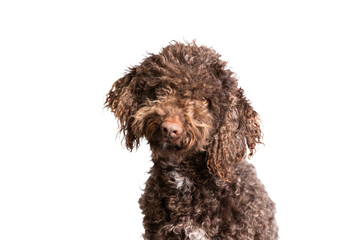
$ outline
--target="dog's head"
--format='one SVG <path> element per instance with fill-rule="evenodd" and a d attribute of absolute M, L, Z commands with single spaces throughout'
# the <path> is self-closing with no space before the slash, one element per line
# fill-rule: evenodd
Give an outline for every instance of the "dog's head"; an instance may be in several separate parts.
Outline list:
<path fill-rule="evenodd" d="M 220 60 L 218 55 L 214 50 L 202 46 L 198 47 L 195 43 L 189 44 L 174 43 L 163 49 L 162 53 L 155 55 L 151 55 L 138 66 L 131 68 L 125 76 L 115 82 L 107 96 L 105 104 L 118 118 L 120 131 L 124 134 L 127 148 L 131 150 L 139 145 L 141 137 L 145 137 L 149 143 L 154 155 L 160 157 L 189 156 L 201 152 L 207 152 L 207 165 L 210 170 L 225 180 L 232 164 L 245 158 L 248 148 L 250 157 L 254 154 L 256 144 L 261 142 L 261 132 L 258 116 L 244 96 L 242 89 L 237 87 L 237 81 L 232 72 L 226 68 L 226 62 Z"/>

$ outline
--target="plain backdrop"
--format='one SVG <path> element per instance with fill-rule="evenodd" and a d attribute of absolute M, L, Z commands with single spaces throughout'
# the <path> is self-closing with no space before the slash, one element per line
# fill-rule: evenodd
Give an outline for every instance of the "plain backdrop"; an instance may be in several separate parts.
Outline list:
<path fill-rule="evenodd" d="M 145 141 L 137 152 L 128 153 L 121 144 L 121 136 L 117 136 L 117 123 L 113 115 L 103 108 L 106 94 L 114 81 L 123 76 L 127 68 L 138 64 L 150 53 L 157 53 L 173 39 L 182 42 L 197 39 L 197 44 L 211 47 L 221 54 L 231 70 L 235 72 L 243 89 L 262 119 L 265 145 L 260 147 L 251 162 L 256 166 L 259 177 L 277 205 L 277 217 L 281 239 L 360 239 L 359 226 L 360 206 L 359 106 L 360 56 L 360 9 L 358 1 L 320 1 L 316 0 L 288 1 L 80 1 L 15 1 L 0 2 L 0 240 L 20 239 L 75 239 L 140 239 L 143 232 L 141 213 L 137 202 L 151 165 L 149 148 Z"/>

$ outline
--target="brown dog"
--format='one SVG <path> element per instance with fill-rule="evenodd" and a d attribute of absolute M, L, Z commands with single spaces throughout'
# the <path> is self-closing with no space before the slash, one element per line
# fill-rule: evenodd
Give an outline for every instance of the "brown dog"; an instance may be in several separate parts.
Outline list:
<path fill-rule="evenodd" d="M 277 227 L 274 217 L 275 207 L 257 177 L 253 166 L 247 162 L 246 157 L 254 155 L 256 145 L 261 142 L 262 136 L 258 116 L 245 97 L 242 89 L 237 87 L 237 80 L 231 71 L 226 68 L 226 62 L 219 60 L 220 55 L 210 48 L 189 44 L 175 43 L 166 47 L 159 55 L 152 54 L 138 66 L 131 68 L 125 76 L 115 82 L 107 96 L 105 106 L 109 108 L 119 120 L 120 131 L 124 134 L 127 148 L 131 150 L 139 146 L 140 138 L 145 137 L 150 144 L 154 165 L 150 171 L 145 190 L 139 202 L 144 215 L 145 239 L 152 240 L 189 239 L 218 240 L 231 239 L 272 240 L 278 238 Z"/>

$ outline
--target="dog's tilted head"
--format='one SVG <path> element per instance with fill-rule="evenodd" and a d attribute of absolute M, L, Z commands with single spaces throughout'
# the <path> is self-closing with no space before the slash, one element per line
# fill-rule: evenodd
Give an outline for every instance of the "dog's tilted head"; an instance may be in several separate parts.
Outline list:
<path fill-rule="evenodd" d="M 229 169 L 234 162 L 242 160 L 246 155 L 249 148 L 249 156 L 253 155 L 256 144 L 261 142 L 261 132 L 258 116 L 244 96 L 242 89 L 237 87 L 237 81 L 232 72 L 226 68 L 226 62 L 219 60 L 220 55 L 213 50 L 203 46 L 198 46 L 194 43 L 188 44 L 174 43 L 164 48 L 160 54 L 153 54 L 146 58 L 141 64 L 130 69 L 126 75 L 115 82 L 107 96 L 105 104 L 118 118 L 120 131 L 124 133 L 127 148 L 131 150 L 138 146 L 141 138 L 145 137 L 149 143 L 155 157 L 160 157 L 164 158 L 174 156 L 190 157 L 198 152 L 207 152 L 207 163 L 210 170 L 226 180 Z"/>

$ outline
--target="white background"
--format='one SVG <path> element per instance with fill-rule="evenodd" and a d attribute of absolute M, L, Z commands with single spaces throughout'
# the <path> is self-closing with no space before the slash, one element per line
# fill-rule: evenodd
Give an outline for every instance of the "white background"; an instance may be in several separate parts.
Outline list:
<path fill-rule="evenodd" d="M 220 1 L 126 1 L 74 1 L 1 1 L 0 6 L 0 142 L 0 239 L 140 239 L 143 231 L 141 214 L 137 202 L 151 165 L 149 147 L 144 143 L 138 152 L 128 153 L 121 145 L 120 137 L 116 138 L 117 124 L 112 114 L 102 108 L 106 95 L 114 81 L 121 77 L 126 69 L 141 62 L 148 52 L 157 53 L 172 40 L 191 41 L 196 38 L 198 44 L 212 47 L 219 52 L 239 78 L 239 83 L 262 118 L 265 146 L 260 148 L 252 160 L 271 197 L 277 204 L 277 217 L 281 239 L 360 239 L 359 226 L 360 206 L 359 142 L 360 18 L 359 1 Z"/>

